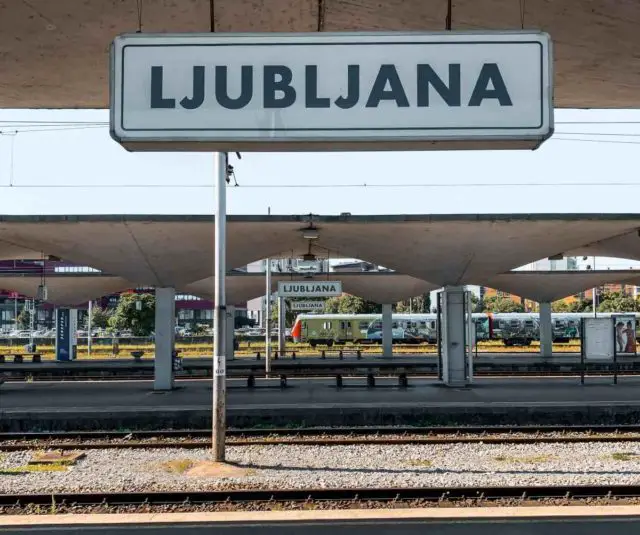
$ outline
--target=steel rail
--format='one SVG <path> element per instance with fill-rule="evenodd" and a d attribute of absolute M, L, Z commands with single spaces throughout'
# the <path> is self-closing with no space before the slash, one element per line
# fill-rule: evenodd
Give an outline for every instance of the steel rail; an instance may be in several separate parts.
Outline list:
<path fill-rule="evenodd" d="M 609 442 L 640 442 L 640 426 L 634 425 L 614 426 L 579 426 L 559 427 L 553 426 L 497 427 L 433 427 L 331 428 L 230 430 L 227 434 L 229 446 L 270 445 L 304 445 L 325 446 L 374 444 L 385 445 L 479 443 L 488 444 L 580 443 Z M 112 432 L 10 433 L 0 433 L 0 451 L 16 451 L 41 448 L 64 450 L 110 449 L 151 449 L 170 448 L 195 449 L 207 447 L 210 434 L 209 430 L 179 431 Z"/>
<path fill-rule="evenodd" d="M 581 500 L 598 498 L 607 499 L 640 498 L 640 485 L 576 486 L 566 486 L 461 487 L 379 488 L 300 489 L 270 490 L 236 490 L 116 493 L 58 493 L 36 494 L 0 494 L 0 507 L 57 506 L 63 505 L 74 506 L 146 506 L 217 504 L 252 504 L 299 502 L 380 502 L 421 501 L 425 502 L 467 500 L 482 502 L 515 499 L 530 501 L 553 499 Z"/>

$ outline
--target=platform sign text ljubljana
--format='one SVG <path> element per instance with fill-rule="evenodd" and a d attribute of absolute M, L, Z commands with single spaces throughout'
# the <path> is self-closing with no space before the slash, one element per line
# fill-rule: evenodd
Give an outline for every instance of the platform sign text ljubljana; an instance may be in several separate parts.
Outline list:
<path fill-rule="evenodd" d="M 262 150 L 329 150 L 535 148 L 553 132 L 551 44 L 547 33 L 521 32 L 443 33 L 250 34 L 131 34 L 117 37 L 112 47 L 111 92 L 111 136 L 130 150 Z"/>
<path fill-rule="evenodd" d="M 333 297 L 342 295 L 342 283 L 339 281 L 314 281 L 310 282 L 280 281 L 278 284 L 278 296 L 287 298 L 292 297 Z"/>

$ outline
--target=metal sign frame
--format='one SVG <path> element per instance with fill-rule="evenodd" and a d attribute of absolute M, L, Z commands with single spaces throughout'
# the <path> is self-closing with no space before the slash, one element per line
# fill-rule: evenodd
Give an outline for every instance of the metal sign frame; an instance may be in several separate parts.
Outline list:
<path fill-rule="evenodd" d="M 534 149 L 553 134 L 553 70 L 552 43 L 548 34 L 533 30 L 510 31 L 424 32 L 256 33 L 126 34 L 116 37 L 111 46 L 110 109 L 111 137 L 130 151 L 296 151 L 369 150 Z M 478 84 L 485 64 L 512 75 L 511 91 L 516 97 L 501 109 L 504 117 L 519 124 L 499 120 L 491 125 L 467 93 Z M 293 73 L 289 83 L 271 81 L 293 89 L 293 102 L 286 107 L 254 101 L 254 93 L 265 84 L 259 69 L 273 62 Z M 235 83 L 225 69 L 225 87 L 229 94 L 242 93 L 240 66 L 251 67 L 251 101 L 239 108 L 206 103 L 217 94 L 209 88 L 216 66 L 234 70 Z M 354 80 L 359 95 L 355 105 L 347 106 L 343 86 L 330 81 L 342 77 L 346 86 L 352 62 L 359 69 Z M 449 84 L 450 65 L 457 65 L 462 82 L 454 98 L 438 85 Z M 524 87 L 525 82 L 512 74 L 524 62 L 524 73 L 532 73 L 526 87 L 536 87 L 535 96 Z M 307 62 L 315 69 L 312 104 L 308 102 L 308 84 Z M 393 78 L 405 94 L 403 103 L 388 97 L 399 92 L 386 88 Z M 432 58 L 436 81 L 430 71 L 420 71 L 420 83 L 416 82 L 418 65 L 427 64 L 425 58 Z M 170 84 L 180 83 L 186 76 L 190 82 L 174 94 L 168 92 Z M 381 86 L 375 106 L 369 102 L 379 77 Z M 432 98 L 426 91 L 419 105 L 418 88 L 431 85 Z M 170 66 L 183 70 L 188 59 L 191 70 L 168 75 Z M 474 48 L 494 46 L 493 52 L 476 55 Z M 493 78 L 483 87 L 486 92 L 497 91 Z M 384 66 L 373 49 L 378 46 L 385 56 Z M 153 85 L 152 68 L 160 68 L 159 77 Z M 155 93 L 159 109 L 151 109 L 151 99 Z M 465 72 L 472 72 L 479 80 L 467 81 Z M 395 74 L 391 77 L 382 67 L 390 65 Z M 203 102 L 195 98 L 196 82 Z M 196 121 L 199 112 L 207 120 Z M 165 65 L 157 58 L 166 58 Z"/>

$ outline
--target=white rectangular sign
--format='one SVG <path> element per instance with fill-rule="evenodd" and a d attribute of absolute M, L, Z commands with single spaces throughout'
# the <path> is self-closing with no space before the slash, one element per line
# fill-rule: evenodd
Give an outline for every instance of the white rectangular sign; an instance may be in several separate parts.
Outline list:
<path fill-rule="evenodd" d="M 535 148 L 553 133 L 553 87 L 551 41 L 546 33 L 530 31 L 504 32 L 496 32 L 244 34 L 129 34 L 115 38 L 111 52 L 111 136 L 130 150 L 262 151 L 277 150 L 397 150 L 439 148 Z"/>
<path fill-rule="evenodd" d="M 323 311 L 325 306 L 324 301 L 294 301 L 290 303 L 291 311 Z"/>
<path fill-rule="evenodd" d="M 303 282 L 295 281 L 278 281 L 278 297 L 325 297 L 340 296 L 342 293 L 342 285 L 340 281 L 307 281 Z"/>
<path fill-rule="evenodd" d="M 585 344 L 584 353 L 585 360 L 613 360 L 615 349 L 614 345 L 613 320 L 610 316 L 609 318 L 584 318 L 584 328 L 583 339 Z"/>

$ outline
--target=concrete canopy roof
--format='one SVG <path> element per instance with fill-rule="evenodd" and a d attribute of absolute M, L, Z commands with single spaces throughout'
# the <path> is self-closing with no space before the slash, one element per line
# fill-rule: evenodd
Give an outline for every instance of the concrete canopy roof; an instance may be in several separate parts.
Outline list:
<path fill-rule="evenodd" d="M 382 304 L 395 303 L 402 300 L 417 296 L 438 288 L 438 286 L 404 275 L 393 273 L 360 272 L 354 273 L 336 273 L 332 272 L 314 276 L 313 279 L 288 274 L 272 273 L 272 291 L 277 291 L 277 281 L 296 281 L 311 280 L 315 281 L 330 280 L 342 281 L 343 292 Z M 241 303 L 265 294 L 265 273 L 248 273 L 246 274 L 235 274 L 227 276 L 227 298 L 230 303 Z M 213 300 L 214 294 L 214 281 L 212 277 L 188 285 L 182 289 L 188 293 L 204 298 Z"/>
<path fill-rule="evenodd" d="M 382 304 L 393 303 L 431 291 L 437 287 L 426 282 L 407 276 L 394 273 L 356 272 L 358 273 L 331 273 L 314 276 L 312 280 L 342 280 L 344 292 Z M 76 306 L 109 294 L 133 288 L 135 285 L 125 279 L 105 274 L 88 274 L 71 272 L 46 276 L 46 282 L 48 293 L 47 302 L 59 306 Z M 265 273 L 229 273 L 226 279 L 227 287 L 227 303 L 240 304 L 265 294 Z M 33 274 L 28 275 L 0 275 L 0 289 L 16 291 L 23 295 L 34 298 L 41 283 L 41 276 Z M 178 288 L 179 291 L 207 299 L 213 300 L 214 282 L 212 277 Z M 274 273 L 272 277 L 272 291 L 277 291 L 277 281 L 300 280 L 309 280 L 302 276 Z"/>
<path fill-rule="evenodd" d="M 635 285 L 640 279 L 640 270 L 604 270 L 598 271 L 590 270 L 588 271 L 514 271 L 494 276 L 486 281 L 487 286 L 538 302 L 553 302 L 568 296 L 609 283 L 625 283 Z"/>
<path fill-rule="evenodd" d="M 108 108 L 108 49 L 113 37 L 120 33 L 137 31 L 139 18 L 144 32 L 209 32 L 212 25 L 216 32 L 302 32 L 360 30 L 444 30 L 447 1 L 389 0 L 382 2 L 371 0 L 148 0 L 134 1 L 73 0 L 0 1 L 0 51 L 3 57 L 3 71 L 0 80 L 0 108 Z M 555 103 L 557 107 L 582 108 L 640 108 L 640 70 L 634 67 L 638 60 L 637 29 L 640 25 L 640 3 L 631 1 L 583 0 L 542 1 L 455 0 L 452 11 L 453 30 L 478 29 L 543 29 L 552 35 L 555 53 Z"/>
<path fill-rule="evenodd" d="M 74 306 L 86 303 L 91 300 L 110 294 L 132 288 L 132 284 L 128 281 L 119 277 L 98 275 L 86 275 L 76 273 L 63 276 L 48 276 L 45 281 L 48 292 L 47 302 L 59 306 Z M 41 276 L 0 276 L 0 289 L 15 291 L 25 296 L 33 298 L 37 296 L 38 287 L 41 283 Z"/>
<path fill-rule="evenodd" d="M 440 287 L 449 284 L 482 284 L 492 277 L 539 259 L 583 247 L 594 242 L 604 243 L 629 234 L 636 236 L 640 223 L 640 215 L 539 214 L 535 215 L 438 215 L 392 216 L 313 216 L 313 224 L 318 229 L 319 239 L 313 241 L 313 251 L 322 258 L 359 258 Z M 0 240 L 55 256 L 78 265 L 86 265 L 123 278 L 137 285 L 182 287 L 211 277 L 213 273 L 213 222 L 210 216 L 42 216 L 5 216 L 0 219 Z M 294 257 L 307 250 L 308 241 L 303 238 L 301 230 L 308 226 L 309 216 L 229 216 L 227 228 L 227 269 L 237 268 L 266 257 Z"/>

